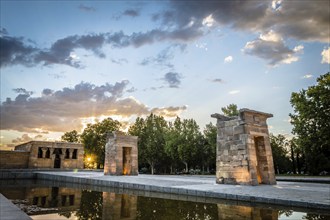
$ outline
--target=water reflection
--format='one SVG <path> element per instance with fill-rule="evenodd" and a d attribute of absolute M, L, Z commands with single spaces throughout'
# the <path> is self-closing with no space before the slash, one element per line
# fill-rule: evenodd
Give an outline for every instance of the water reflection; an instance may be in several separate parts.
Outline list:
<path fill-rule="evenodd" d="M 8 188 L 1 186 L 0 191 L 5 196 L 15 202 L 20 204 L 21 208 L 28 213 L 32 218 L 39 219 L 45 218 L 48 219 L 78 219 L 83 220 L 87 219 L 94 220 L 112 220 L 123 219 L 127 220 L 138 219 L 170 219 L 206 219 L 210 220 L 215 219 L 255 220 L 296 219 L 298 214 L 299 219 L 315 220 L 324 219 L 329 219 L 330 215 L 326 214 L 305 213 L 266 207 L 237 205 L 225 203 L 209 203 L 185 201 L 148 197 L 110 192 L 104 192 L 94 191 L 87 189 L 81 189 L 62 187 L 23 187 L 25 188 L 12 187 Z"/>

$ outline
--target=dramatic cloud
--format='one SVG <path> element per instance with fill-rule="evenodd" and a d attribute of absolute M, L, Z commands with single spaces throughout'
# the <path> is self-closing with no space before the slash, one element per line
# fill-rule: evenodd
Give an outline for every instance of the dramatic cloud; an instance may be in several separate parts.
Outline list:
<path fill-rule="evenodd" d="M 232 56 L 228 56 L 224 59 L 224 63 L 231 63 L 233 61 L 233 57 Z"/>
<path fill-rule="evenodd" d="M 256 49 L 247 49 L 247 54 L 254 54 L 259 57 L 268 60 L 271 66 L 277 63 L 290 63 L 297 60 L 296 52 L 286 47 L 283 39 L 292 38 L 304 41 L 315 41 L 328 43 L 330 34 L 329 7 L 329 1 L 320 1 L 316 3 L 312 1 L 274 1 L 268 0 L 256 2 L 250 1 L 185 1 L 174 0 L 164 3 L 168 7 L 160 13 L 152 15 L 152 20 L 156 22 L 161 26 L 145 32 L 136 32 L 128 35 L 120 31 L 95 34 L 67 36 L 54 42 L 50 48 L 42 49 L 26 44 L 22 38 L 8 37 L 6 29 L 1 28 L 1 62 L 0 67 L 19 64 L 27 66 L 33 66 L 37 64 L 42 64 L 46 65 L 57 64 L 69 65 L 75 68 L 83 68 L 84 66 L 74 53 L 75 49 L 84 49 L 92 52 L 101 59 L 107 56 L 101 51 L 105 45 L 120 48 L 131 46 L 136 47 L 166 41 L 178 43 L 185 43 L 193 41 L 209 33 L 217 27 L 227 26 L 236 30 L 246 31 L 261 34 L 258 40 L 250 42 L 249 46 Z M 134 9 L 128 9 L 121 14 L 133 17 L 139 16 L 139 11 Z M 95 11 L 95 8 L 80 4 L 79 9 L 86 11 Z M 273 58 L 269 56 L 273 50 L 279 50 L 280 54 Z"/>
<path fill-rule="evenodd" d="M 329 25 L 329 1 L 320 1 L 316 4 L 312 1 L 274 1 L 270 0 L 260 1 L 256 4 L 256 1 L 204 1 L 200 0 L 194 1 L 184 1 L 172 0 L 170 4 L 169 9 L 158 14 L 154 14 L 152 18 L 156 21 L 160 21 L 164 26 L 178 28 L 192 27 L 198 29 L 205 27 L 213 27 L 219 25 L 227 25 L 235 29 L 246 31 L 261 32 L 265 32 L 272 29 L 278 32 L 281 36 L 294 38 L 299 40 L 312 41 L 328 42 L 330 34 Z"/>
<path fill-rule="evenodd" d="M 37 48 L 24 44 L 22 38 L 18 38 L 7 36 L 2 36 L 1 34 L 0 39 L 0 43 L 1 47 L 0 54 L 0 67 L 4 67 L 10 65 L 14 65 L 19 64 L 27 66 L 29 66 L 33 65 L 34 61 L 34 55 L 39 51 Z"/>
<path fill-rule="evenodd" d="M 258 39 L 250 42 L 247 42 L 243 50 L 244 53 L 249 55 L 256 56 L 263 59 L 268 60 L 268 64 L 271 66 L 275 66 L 281 63 L 290 64 L 290 63 L 298 61 L 299 59 L 298 55 L 302 53 L 304 48 L 301 44 L 292 49 L 290 49 L 285 45 L 283 40 L 278 33 L 272 32 L 272 30 L 264 34 L 261 34 Z"/>
<path fill-rule="evenodd" d="M 321 54 L 322 55 L 322 59 L 321 63 L 325 63 L 330 64 L 330 47 L 327 48 L 329 49 L 324 49 Z"/>
<path fill-rule="evenodd" d="M 138 47 L 160 41 L 168 40 L 173 41 L 178 41 L 192 40 L 201 34 L 195 31 L 195 34 L 189 33 L 184 30 L 165 31 L 161 30 L 153 30 L 144 33 L 140 32 L 130 35 L 126 35 L 122 32 L 81 35 L 76 35 L 57 40 L 49 49 L 42 49 L 29 46 L 25 44 L 24 39 L 5 36 L 0 36 L 0 43 L 2 48 L 0 56 L 1 60 L 1 64 L 0 67 L 19 64 L 27 66 L 34 66 L 40 63 L 45 65 L 60 64 L 71 66 L 75 68 L 83 68 L 84 66 L 74 52 L 77 49 L 84 49 L 88 51 L 92 51 L 98 58 L 105 58 L 106 56 L 102 51 L 102 47 L 106 44 L 118 48 L 128 47 L 129 46 Z M 182 48 L 183 51 L 185 46 L 181 44 L 177 44 Z"/>
<path fill-rule="evenodd" d="M 113 116 L 128 117 L 147 115 L 152 112 L 156 112 L 167 117 L 171 117 L 178 114 L 182 111 L 186 109 L 186 107 L 155 108 L 151 109 L 133 97 L 123 97 L 124 93 L 128 91 L 133 92 L 134 88 L 127 89 L 129 81 L 125 80 L 112 85 L 107 83 L 103 85 L 99 86 L 83 82 L 71 88 L 63 88 L 62 90 L 54 91 L 50 89 L 44 89 L 40 97 L 32 97 L 25 89 L 16 89 L 21 93 L 13 100 L 9 98 L 1 104 L 1 124 L 0 126 L 1 130 L 14 130 L 24 132 L 48 132 L 53 131 L 62 132 L 75 129 L 79 130 L 83 127 L 83 122 L 90 117 L 109 117 Z"/>
<path fill-rule="evenodd" d="M 173 72 L 169 72 L 167 73 L 166 73 L 163 79 L 167 84 L 168 82 L 169 87 L 172 88 L 179 88 L 179 86 L 181 83 L 181 76 L 177 73 Z"/>

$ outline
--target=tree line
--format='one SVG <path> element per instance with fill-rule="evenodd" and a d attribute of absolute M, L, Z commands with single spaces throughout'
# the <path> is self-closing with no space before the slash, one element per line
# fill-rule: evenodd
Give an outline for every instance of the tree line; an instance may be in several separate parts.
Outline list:
<path fill-rule="evenodd" d="M 202 132 L 194 119 L 182 119 L 178 116 L 174 121 L 168 122 L 161 116 L 151 114 L 145 118 L 138 117 L 135 121 L 129 128 L 127 134 L 139 137 L 138 144 L 139 171 L 153 173 L 155 172 L 160 173 L 196 172 L 211 173 L 215 170 L 217 129 L 212 123 L 207 124 Z M 273 155 L 274 165 L 276 173 L 292 173 L 317 174 L 330 172 L 330 72 L 318 77 L 316 85 L 310 87 L 299 92 L 293 92 L 290 101 L 294 111 L 290 116 L 293 129 L 294 138 L 290 139 L 281 134 L 275 135 L 271 134 L 270 139 Z M 119 121 L 108 118 L 94 124 L 88 124 L 80 135 L 76 130 L 65 133 L 62 137 L 62 141 L 75 142 L 79 142 L 84 145 L 85 155 L 93 158 L 93 163 L 97 164 L 97 168 L 102 168 L 104 162 L 104 158 L 106 137 L 109 132 L 120 130 L 122 126 Z M 226 116 L 234 116 L 240 114 L 236 104 L 231 104 L 220 109 Z M 85 161 L 86 166 L 89 167 L 88 161 Z"/>
<path fill-rule="evenodd" d="M 151 113 L 147 118 L 138 117 L 135 121 L 129 128 L 127 134 L 135 136 L 138 136 L 138 155 L 140 172 L 149 172 L 153 175 L 155 171 L 158 173 L 174 173 L 183 172 L 187 173 L 191 170 L 200 170 L 200 172 L 206 172 L 210 173 L 211 170 L 215 170 L 216 141 L 217 131 L 216 126 L 211 123 L 207 124 L 202 133 L 195 119 L 182 119 L 178 117 L 172 122 L 168 122 L 163 117 Z M 108 132 L 117 131 L 122 127 L 119 121 L 108 118 L 100 122 L 93 124 L 88 124 L 80 135 L 76 130 L 65 133 L 62 137 L 62 141 L 75 142 L 83 143 L 86 157 L 92 157 L 98 168 L 102 168 L 104 163 L 106 138 Z"/>

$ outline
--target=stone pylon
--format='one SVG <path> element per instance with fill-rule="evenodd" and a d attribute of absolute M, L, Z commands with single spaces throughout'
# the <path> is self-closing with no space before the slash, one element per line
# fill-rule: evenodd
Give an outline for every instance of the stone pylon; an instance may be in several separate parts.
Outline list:
<path fill-rule="evenodd" d="M 138 150 L 137 145 L 138 137 L 126 135 L 120 132 L 112 132 L 114 133 L 109 133 L 105 147 L 105 156 L 104 175 L 138 175 Z"/>
<path fill-rule="evenodd" d="M 276 184 L 275 174 L 273 162 L 272 152 L 270 144 L 268 127 L 266 121 L 266 120 L 274 115 L 248 109 L 241 109 L 238 116 L 234 117 L 230 117 L 219 114 L 214 114 L 210 116 L 217 119 L 217 142 L 216 177 L 216 182 L 220 184 L 245 184 L 249 185 L 268 184 Z"/>

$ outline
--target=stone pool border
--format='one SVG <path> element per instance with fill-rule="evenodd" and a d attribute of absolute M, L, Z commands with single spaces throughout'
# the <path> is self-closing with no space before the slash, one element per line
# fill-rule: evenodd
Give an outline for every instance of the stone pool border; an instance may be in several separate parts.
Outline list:
<path fill-rule="evenodd" d="M 21 171 L 17 170 L 14 172 L 0 172 L 0 179 L 34 179 L 47 180 L 59 182 L 65 182 L 77 184 L 110 187 L 121 189 L 126 189 L 137 190 L 156 193 L 161 193 L 175 195 L 181 195 L 194 197 L 211 198 L 222 200 L 241 201 L 251 203 L 261 203 L 267 205 L 277 205 L 289 207 L 293 207 L 311 209 L 316 209 L 330 211 L 330 184 L 322 184 L 329 189 L 329 192 L 327 200 L 322 202 L 314 200 L 305 201 L 303 197 L 301 201 L 293 199 L 292 195 L 282 195 L 276 198 L 271 196 L 267 197 L 263 194 L 253 196 L 245 194 L 244 190 L 253 190 L 260 189 L 261 191 L 270 189 L 265 186 L 255 186 L 252 188 L 248 188 L 248 186 L 242 186 L 242 194 L 235 193 L 235 186 L 225 186 L 230 188 L 224 192 L 220 192 L 218 188 L 210 183 L 211 178 L 204 177 L 195 177 L 200 181 L 195 183 L 194 177 L 173 176 L 161 176 L 139 175 L 139 178 L 135 178 L 118 176 L 103 176 L 101 172 L 77 170 L 73 172 L 71 171 L 37 170 Z M 166 184 L 163 180 L 167 178 L 171 180 Z M 319 184 L 317 183 L 310 183 L 312 188 L 313 184 Z M 131 183 L 130 180 L 136 181 Z"/>

